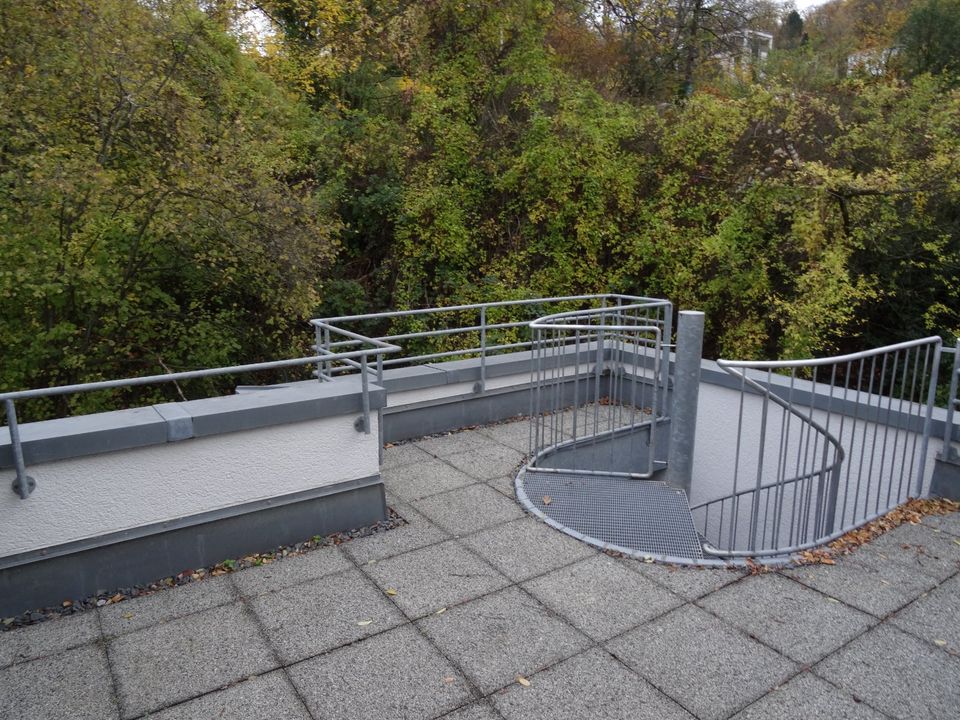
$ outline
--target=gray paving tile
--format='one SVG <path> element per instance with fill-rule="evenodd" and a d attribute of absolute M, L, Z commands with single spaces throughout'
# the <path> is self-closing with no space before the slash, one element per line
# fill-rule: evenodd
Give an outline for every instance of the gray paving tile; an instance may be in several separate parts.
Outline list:
<path fill-rule="evenodd" d="M 456 541 L 451 540 L 438 545 L 434 545 L 381 561 L 364 568 L 384 592 L 391 589 L 397 592 L 392 598 L 408 617 L 417 617 L 488 593 L 508 585 L 510 581 Z"/>
<path fill-rule="evenodd" d="M 494 527 L 463 539 L 463 543 L 490 563 L 513 581 L 518 582 L 579 560 L 596 555 L 597 551 L 589 546 L 531 517 L 525 517 L 507 524 Z"/>
<path fill-rule="evenodd" d="M 458 469 L 484 482 L 501 476 L 515 475 L 519 467 L 524 461 L 525 455 L 512 448 L 492 442 L 488 445 L 482 446 L 463 453 L 453 454 L 444 459 Z"/>
<path fill-rule="evenodd" d="M 960 537 L 960 512 L 956 512 L 945 515 L 935 515 L 925 516 L 922 521 L 924 525 L 932 528 L 941 530 L 955 536 Z"/>
<path fill-rule="evenodd" d="M 401 504 L 394 508 L 408 523 L 392 529 L 387 532 L 379 533 L 366 537 L 352 540 L 340 546 L 342 551 L 357 563 L 364 564 L 390 557 L 415 549 L 440 542 L 451 537 L 448 533 L 429 521 L 410 506 Z"/>
<path fill-rule="evenodd" d="M 839 559 L 836 565 L 808 565 L 782 571 L 786 575 L 806 585 L 878 617 L 884 617 L 907 604 L 936 585 L 936 579 L 922 573 L 913 571 L 895 563 L 877 563 L 866 565 L 859 561 L 860 555 L 858 550 L 852 555 Z"/>
<path fill-rule="evenodd" d="M 855 640 L 840 651 L 827 658 L 814 668 L 815 673 L 842 687 L 880 711 L 892 717 L 908 719 L 929 718 L 955 718 L 960 704 L 960 660 L 887 624 L 883 624 Z"/>
<path fill-rule="evenodd" d="M 148 716 L 153 720 L 265 720 L 313 720 L 282 671 L 276 671 L 260 676 L 256 676 L 220 691 L 208 694 Z"/>
<path fill-rule="evenodd" d="M 820 659 L 867 629 L 876 622 L 874 618 L 780 575 L 773 573 L 746 578 L 698 601 L 700 605 L 799 663 L 810 664 Z"/>
<path fill-rule="evenodd" d="M 614 559 L 601 554 L 594 556 L 524 583 L 522 587 L 583 632 L 598 641 L 606 640 L 681 604 L 683 600 L 645 577 L 628 569 Z"/>
<path fill-rule="evenodd" d="M 705 611 L 692 605 L 685 605 L 608 643 L 608 650 L 622 660 L 683 706 L 704 720 L 717 720 L 728 716 L 783 682 L 797 668 L 792 662 L 728 626 Z"/>
<path fill-rule="evenodd" d="M 381 474 L 386 488 L 393 494 L 407 502 L 477 483 L 477 478 L 463 472 L 438 459 L 432 458 L 424 462 L 383 470 Z"/>
<path fill-rule="evenodd" d="M 804 671 L 734 716 L 734 720 L 810 720 L 814 718 L 829 718 L 833 720 L 883 720 L 884 716 L 861 702 L 856 701 L 849 693 L 839 689 L 810 673 Z"/>
<path fill-rule="evenodd" d="M 58 653 L 71 648 L 90 643 L 100 638 L 100 628 L 96 613 L 88 611 L 73 615 L 43 622 L 15 630 L 0 632 L 0 667 Z"/>
<path fill-rule="evenodd" d="M 512 682 L 518 674 L 528 676 L 584 649 L 591 644 L 587 638 L 552 614 L 548 609 L 515 586 L 453 608 L 441 615 L 432 615 L 418 622 L 419 627 L 434 640 L 444 653 L 458 664 L 483 693 L 487 694 Z"/>
<path fill-rule="evenodd" d="M 240 593 L 246 597 L 271 592 L 336 573 L 351 568 L 352 564 L 343 554 L 339 547 L 331 546 L 318 548 L 299 556 L 290 556 L 261 566 L 245 569 L 232 575 L 233 581 Z"/>
<path fill-rule="evenodd" d="M 315 716 L 325 718 L 381 718 L 385 719 L 432 718 L 459 707 L 471 698 L 471 692 L 464 677 L 444 658 L 412 626 L 408 625 L 293 666 L 289 671 L 292 679 Z"/>
<path fill-rule="evenodd" d="M 516 496 L 515 484 L 516 474 L 498 476 L 484 481 L 488 485 L 509 499 L 515 500 Z"/>
<path fill-rule="evenodd" d="M 100 608 L 103 631 L 107 636 L 117 635 L 184 616 L 202 610 L 232 602 L 236 599 L 237 594 L 229 576 L 224 575 L 193 582 L 187 585 L 161 590 L 151 595 L 134 598 Z"/>
<path fill-rule="evenodd" d="M 406 465 L 425 462 L 434 459 L 432 455 L 418 447 L 413 442 L 407 442 L 384 448 L 381 470 L 395 468 Z"/>
<path fill-rule="evenodd" d="M 488 701 L 484 700 L 468 704 L 452 712 L 442 716 L 439 720 L 501 720 L 501 716 L 496 713 Z"/>
<path fill-rule="evenodd" d="M 659 563 L 648 563 L 632 559 L 625 559 L 621 561 L 628 567 L 639 572 L 687 600 L 695 600 L 744 577 L 744 571 L 701 567 L 684 567 Z"/>
<path fill-rule="evenodd" d="M 108 641 L 108 649 L 118 688 L 123 717 L 129 718 L 165 707 L 276 667 L 276 662 L 256 623 L 241 603 L 211 609 L 117 637 Z"/>
<path fill-rule="evenodd" d="M 370 635 L 382 632 L 405 622 L 405 618 L 363 574 L 356 570 L 349 570 L 275 592 L 257 596 L 251 600 L 250 604 L 285 664 L 295 662 Z"/>
<path fill-rule="evenodd" d="M 475 431 L 467 430 L 428 438 L 424 438 L 414 441 L 419 448 L 437 457 L 445 458 L 455 454 L 462 453 L 491 444 L 490 439 Z"/>
<path fill-rule="evenodd" d="M 114 700 L 112 684 L 106 656 L 99 645 L 93 644 L 70 650 L 57 655 L 14 665 L 0 672 L 0 718 L 15 720 L 101 720 L 120 717 Z"/>
<path fill-rule="evenodd" d="M 478 428 L 477 432 L 490 438 L 501 444 L 512 448 L 525 454 L 529 451 L 530 429 L 530 422 L 526 418 L 510 422 L 488 425 Z"/>
<path fill-rule="evenodd" d="M 869 566 L 875 567 L 892 563 L 902 567 L 907 571 L 919 572 L 942 581 L 960 570 L 960 545 L 954 542 L 957 538 L 950 534 L 921 524 L 904 524 L 857 549 L 853 554 L 857 561 Z"/>
<path fill-rule="evenodd" d="M 507 720 L 544 717 L 554 720 L 580 720 L 587 718 L 602 720 L 670 720 L 693 719 L 691 715 L 601 649 L 594 649 L 566 660 L 533 676 L 529 688 L 515 683 L 492 697 L 496 707 Z"/>
<path fill-rule="evenodd" d="M 956 655 L 960 655 L 960 576 L 955 576 L 897 613 L 890 621 L 897 626 L 931 642 Z"/>
<path fill-rule="evenodd" d="M 493 525 L 522 517 L 524 513 L 517 504 L 486 485 L 478 484 L 427 498 L 412 503 L 415 508 L 430 520 L 454 535 L 463 535 L 472 533 Z"/>

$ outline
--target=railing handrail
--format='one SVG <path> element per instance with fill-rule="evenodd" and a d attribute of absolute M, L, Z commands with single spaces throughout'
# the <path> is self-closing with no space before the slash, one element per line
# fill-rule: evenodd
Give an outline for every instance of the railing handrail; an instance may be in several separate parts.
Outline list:
<path fill-rule="evenodd" d="M 717 364 L 725 369 L 730 368 L 759 369 L 782 369 L 840 364 L 919 346 L 941 340 L 940 336 L 930 336 L 924 338 L 893 344 L 870 350 L 856 352 L 838 356 L 792 360 L 753 361 L 745 360 L 717 359 Z"/>
<path fill-rule="evenodd" d="M 602 293 L 600 294 L 591 294 L 497 301 L 449 306 L 441 306 L 340 316 L 317 318 L 311 320 L 312 325 L 319 322 L 330 323 L 412 316 L 443 312 L 454 312 L 478 309 L 487 309 L 495 307 L 536 305 L 544 303 L 591 300 L 615 299 L 626 300 L 633 302 L 649 302 L 652 306 L 669 304 L 669 301 L 655 298 L 614 293 Z"/>
<path fill-rule="evenodd" d="M 321 355 L 273 361 L 168 373 L 164 374 L 81 383 L 0 393 L 0 401 L 27 399 L 143 385 L 209 377 L 317 364 L 325 361 L 350 359 L 365 356 L 381 355 L 401 351 L 401 347 L 369 339 L 378 347 L 326 355 Z"/>

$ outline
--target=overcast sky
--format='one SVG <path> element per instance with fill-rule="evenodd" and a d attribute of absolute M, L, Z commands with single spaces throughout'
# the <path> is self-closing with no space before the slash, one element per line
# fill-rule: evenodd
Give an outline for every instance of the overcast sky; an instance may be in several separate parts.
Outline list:
<path fill-rule="evenodd" d="M 798 10 L 802 12 L 810 8 L 824 3 L 827 0 L 795 0 L 795 4 Z"/>

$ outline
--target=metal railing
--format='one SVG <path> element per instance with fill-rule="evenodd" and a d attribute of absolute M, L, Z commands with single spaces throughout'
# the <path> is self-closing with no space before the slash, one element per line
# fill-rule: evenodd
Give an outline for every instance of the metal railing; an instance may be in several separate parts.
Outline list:
<path fill-rule="evenodd" d="M 319 377 L 327 381 L 337 374 L 361 371 L 360 362 L 347 360 L 337 362 L 333 356 L 347 341 L 337 341 L 334 336 L 338 333 L 347 337 L 391 343 L 403 342 L 406 348 L 418 348 L 412 353 L 378 361 L 376 368 L 368 370 L 381 382 L 385 368 L 429 363 L 433 360 L 463 358 L 479 358 L 480 378 L 474 389 L 477 393 L 485 389 L 487 377 L 487 358 L 501 353 L 531 350 L 534 343 L 530 323 L 536 319 L 556 312 L 660 301 L 645 297 L 608 293 L 523 299 L 320 318 L 311 320 L 315 333 L 315 349 L 319 355 L 328 357 L 318 370 Z M 359 330 L 364 326 L 375 328 L 365 333 Z M 353 329 L 343 328 L 348 323 Z"/>
<path fill-rule="evenodd" d="M 662 339 L 670 334 L 671 303 L 660 300 L 559 313 L 532 322 L 533 342 L 528 470 L 553 473 L 615 477 L 648 478 L 664 464 L 657 462 L 657 423 L 664 418 L 666 375 Z"/>
<path fill-rule="evenodd" d="M 941 459 L 949 462 L 960 463 L 960 450 L 957 446 L 960 441 L 960 430 L 955 423 L 955 418 L 960 417 L 956 412 L 960 407 L 960 397 L 958 397 L 958 384 L 960 384 L 960 339 L 958 339 L 954 348 L 942 348 L 944 353 L 952 354 L 953 360 L 950 373 L 948 394 L 946 400 L 947 411 L 946 416 Z"/>
<path fill-rule="evenodd" d="M 724 459 L 732 465 L 732 489 L 725 495 L 691 507 L 707 553 L 720 557 L 781 556 L 821 545 L 883 514 L 913 495 L 922 493 L 941 347 L 940 337 L 931 337 L 844 356 L 812 360 L 759 362 L 717 361 L 726 372 L 739 379 L 740 386 L 732 456 Z"/>
<path fill-rule="evenodd" d="M 36 488 L 36 481 L 27 474 L 15 404 L 16 400 L 56 396 L 171 382 L 217 376 L 265 371 L 298 366 L 317 365 L 334 360 L 356 362 L 362 367 L 367 367 L 370 356 L 374 356 L 379 364 L 382 360 L 383 355 L 400 351 L 399 347 L 388 343 L 368 338 L 352 339 L 353 345 L 366 344 L 371 346 L 337 353 L 290 359 L 161 374 L 148 376 L 92 382 L 0 393 L 0 401 L 4 403 L 16 476 L 13 482 L 13 490 L 24 500 Z M 362 373 L 363 431 L 370 434 L 370 406 L 368 373 Z"/>

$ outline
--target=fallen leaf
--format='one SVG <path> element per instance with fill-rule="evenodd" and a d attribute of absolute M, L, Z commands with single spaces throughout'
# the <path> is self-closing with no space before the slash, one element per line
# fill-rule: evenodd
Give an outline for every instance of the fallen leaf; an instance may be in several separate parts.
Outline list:
<path fill-rule="evenodd" d="M 74 603 L 70 600 L 64 600 L 61 605 L 65 608 L 71 607 Z"/>
<path fill-rule="evenodd" d="M 133 617 L 133 613 L 127 612 L 126 612 L 122 614 L 122 618 L 126 619 L 130 619 Z"/>
<path fill-rule="evenodd" d="M 435 614 L 438 615 L 445 613 L 447 609 L 448 608 L 444 607 L 436 611 Z"/>
<path fill-rule="evenodd" d="M 447 676 L 443 678 L 443 682 L 446 684 L 451 684 L 455 682 L 455 678 L 451 676 Z"/>
<path fill-rule="evenodd" d="M 531 683 L 528 679 L 520 675 L 518 675 L 516 679 L 517 683 L 524 687 L 530 687 Z"/>
<path fill-rule="evenodd" d="M 389 588 L 385 591 L 388 596 L 396 596 L 398 591 L 392 588 Z"/>
<path fill-rule="evenodd" d="M 543 498 L 544 505 L 550 505 L 552 502 L 552 497 L 548 495 L 544 495 Z"/>
<path fill-rule="evenodd" d="M 118 593 L 113 596 L 110 599 L 111 602 L 119 602 L 125 599 L 125 596 L 119 593 Z"/>
<path fill-rule="evenodd" d="M 934 644 L 941 647 L 945 646 L 947 643 L 945 640 L 941 639 L 936 639 L 935 641 L 934 639 Z"/>
<path fill-rule="evenodd" d="M 373 623 L 373 620 L 363 620 L 356 623 L 360 626 L 364 627 L 369 625 Z"/>

